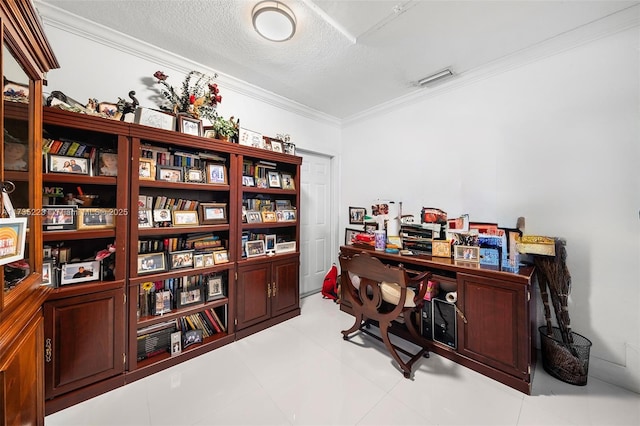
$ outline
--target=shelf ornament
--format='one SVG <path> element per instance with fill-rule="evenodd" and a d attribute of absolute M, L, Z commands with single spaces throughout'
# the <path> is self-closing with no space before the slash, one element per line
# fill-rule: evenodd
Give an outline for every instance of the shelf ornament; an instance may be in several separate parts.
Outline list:
<path fill-rule="evenodd" d="M 204 118 L 212 122 L 218 117 L 217 110 L 217 105 L 222 102 L 222 97 L 219 93 L 219 89 L 217 84 L 212 82 L 218 75 L 209 76 L 197 71 L 192 71 L 187 74 L 182 84 L 182 89 L 180 95 L 167 81 L 169 76 L 161 71 L 155 71 L 154 76 L 163 87 L 162 94 L 167 102 L 159 108 L 176 114 L 186 114 L 194 118 L 199 119 Z"/>

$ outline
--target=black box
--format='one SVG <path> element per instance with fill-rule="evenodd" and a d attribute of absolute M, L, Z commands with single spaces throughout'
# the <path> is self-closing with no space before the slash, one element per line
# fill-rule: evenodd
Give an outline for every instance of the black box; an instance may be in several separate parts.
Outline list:
<path fill-rule="evenodd" d="M 433 314 L 432 307 L 432 302 L 429 300 L 424 300 L 424 304 L 422 310 L 421 317 L 422 315 L 422 336 L 429 340 L 433 340 L 433 329 L 432 318 Z"/>
<path fill-rule="evenodd" d="M 453 348 L 457 348 L 457 322 L 455 306 L 445 300 L 436 298 L 432 300 L 433 320 L 433 340 L 443 343 Z"/>

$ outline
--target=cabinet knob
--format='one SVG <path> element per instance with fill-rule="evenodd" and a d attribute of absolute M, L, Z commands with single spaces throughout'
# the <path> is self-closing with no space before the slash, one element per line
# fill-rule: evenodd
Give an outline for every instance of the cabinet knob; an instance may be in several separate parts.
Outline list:
<path fill-rule="evenodd" d="M 267 293 L 269 299 L 271 296 L 271 285 L 269 282 L 267 285 L 268 286 Z"/>

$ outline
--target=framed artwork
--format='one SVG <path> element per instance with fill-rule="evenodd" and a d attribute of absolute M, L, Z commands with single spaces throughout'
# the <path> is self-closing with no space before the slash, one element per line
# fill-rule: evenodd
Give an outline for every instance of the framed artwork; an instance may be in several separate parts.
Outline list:
<path fill-rule="evenodd" d="M 451 245 L 450 241 L 446 240 L 432 240 L 432 256 L 436 257 L 440 257 L 451 258 Z"/>
<path fill-rule="evenodd" d="M 173 226 L 196 226 L 199 224 L 198 219 L 198 212 L 194 210 L 171 210 Z"/>
<path fill-rule="evenodd" d="M 182 167 L 162 165 L 158 165 L 156 168 L 156 180 L 160 181 L 171 182 L 183 182 L 183 171 Z"/>
<path fill-rule="evenodd" d="M 155 160 L 146 158 L 139 158 L 139 180 L 155 180 L 156 174 L 155 170 L 156 168 L 156 164 Z"/>
<path fill-rule="evenodd" d="M 364 220 L 366 213 L 366 209 L 361 207 L 349 207 L 349 223 L 352 224 L 364 224 Z"/>
<path fill-rule="evenodd" d="M 364 225 L 364 231 L 365 233 L 373 235 L 374 233 L 378 228 L 378 223 L 376 222 L 365 222 Z"/>
<path fill-rule="evenodd" d="M 89 159 L 80 157 L 69 157 L 53 154 L 49 154 L 48 159 L 48 172 L 53 173 L 79 174 L 84 175 L 90 175 Z"/>
<path fill-rule="evenodd" d="M 196 119 L 182 115 L 178 115 L 178 128 L 181 133 L 197 136 L 202 136 L 203 131 L 202 120 Z"/>
<path fill-rule="evenodd" d="M 261 212 L 262 218 L 262 222 L 277 222 L 277 219 L 276 212 L 272 211 L 264 210 Z"/>
<path fill-rule="evenodd" d="M 117 176 L 118 168 L 118 155 L 116 152 L 100 151 L 98 155 L 99 162 L 98 165 L 98 175 L 103 176 Z"/>
<path fill-rule="evenodd" d="M 203 302 L 203 289 L 202 285 L 197 287 L 191 287 L 187 289 L 183 289 L 178 291 L 177 300 L 176 304 L 178 308 L 198 304 Z"/>
<path fill-rule="evenodd" d="M 285 154 L 294 155 L 295 155 L 295 144 L 287 142 L 284 142 L 283 145 L 283 150 Z"/>
<path fill-rule="evenodd" d="M 281 174 L 281 178 L 282 188 L 284 189 L 291 190 L 295 190 L 295 183 L 294 179 L 292 175 L 288 173 L 283 173 Z"/>
<path fill-rule="evenodd" d="M 262 222 L 262 219 L 261 212 L 257 211 L 247 211 L 246 215 L 247 219 L 247 223 L 258 223 Z"/>
<path fill-rule="evenodd" d="M 263 149 L 271 151 L 272 149 L 272 142 L 270 138 L 265 138 L 264 141 L 262 149 L 263 147 Z"/>
<path fill-rule="evenodd" d="M 67 263 L 61 265 L 61 274 L 60 285 L 64 285 L 92 281 L 100 280 L 100 261 L 85 261 L 87 262 Z"/>
<path fill-rule="evenodd" d="M 221 164 L 207 164 L 207 183 L 212 184 L 227 184 L 226 169 L 225 165 Z"/>
<path fill-rule="evenodd" d="M 213 253 L 204 253 L 203 256 L 204 267 L 210 267 L 214 266 L 214 258 Z"/>
<path fill-rule="evenodd" d="M 239 131 L 239 144 L 241 145 L 250 146 L 258 148 L 263 148 L 264 144 L 263 134 L 249 130 L 250 129 L 240 128 Z"/>
<path fill-rule="evenodd" d="M 54 266 L 52 260 L 47 260 L 43 262 L 42 268 L 42 272 L 41 285 L 46 286 L 56 287 L 55 283 L 54 274 Z"/>
<path fill-rule="evenodd" d="M 118 107 L 115 103 L 105 102 L 100 102 L 97 106 L 96 111 L 104 115 L 108 118 L 113 119 L 117 119 L 119 120 L 122 115 L 122 113 L 118 111 Z"/>
<path fill-rule="evenodd" d="M 193 268 L 194 264 L 194 250 L 187 250 L 174 252 L 169 253 L 169 260 L 170 268 L 172 269 L 189 268 Z"/>
<path fill-rule="evenodd" d="M 345 231 L 345 245 L 352 245 L 356 235 L 362 232 L 361 230 L 346 228 Z"/>
<path fill-rule="evenodd" d="M 268 170 L 268 184 L 270 188 L 281 188 L 280 172 L 279 174 L 279 172 L 270 170 L 269 172 Z"/>
<path fill-rule="evenodd" d="M 287 242 L 277 243 L 275 247 L 275 254 L 294 252 L 296 251 L 296 241 L 291 241 Z"/>
<path fill-rule="evenodd" d="M 206 138 L 210 138 L 215 139 L 217 135 L 216 131 L 214 129 L 210 128 L 204 128 L 204 132 L 203 136 Z"/>
<path fill-rule="evenodd" d="M 113 209 L 101 208 L 81 208 L 77 210 L 78 215 L 77 224 L 77 229 L 81 230 L 88 229 L 107 229 L 115 227 L 113 212 Z"/>
<path fill-rule="evenodd" d="M 153 227 L 153 223 L 152 210 L 148 209 L 144 209 L 146 210 L 139 210 L 138 213 L 138 219 L 137 217 L 138 224 L 138 228 L 149 228 Z"/>
<path fill-rule="evenodd" d="M 464 261 L 469 262 L 479 262 L 480 257 L 479 254 L 479 248 L 480 247 L 476 246 L 454 245 L 454 260 Z"/>
<path fill-rule="evenodd" d="M 153 212 L 153 220 L 154 224 L 160 226 L 160 227 L 165 226 L 170 226 L 172 220 L 171 209 L 154 209 Z"/>
<path fill-rule="evenodd" d="M 265 254 L 265 242 L 262 240 L 254 240 L 250 241 L 247 241 L 246 245 L 246 249 L 247 257 L 251 257 L 260 256 Z"/>
<path fill-rule="evenodd" d="M 206 225 L 207 224 L 222 224 L 227 223 L 227 217 L 226 213 L 227 205 L 226 203 L 201 203 L 199 206 L 200 220 L 200 224 Z"/>
<path fill-rule="evenodd" d="M 218 250 L 213 252 L 213 260 L 214 264 L 218 264 L 227 263 L 229 262 L 228 251 L 226 250 Z"/>
<path fill-rule="evenodd" d="M 177 331 L 172 333 L 171 333 L 170 337 L 171 347 L 171 356 L 176 356 L 180 354 L 182 352 L 181 331 Z"/>
<path fill-rule="evenodd" d="M 255 185 L 254 177 L 252 176 L 243 176 L 242 179 L 242 185 L 245 186 L 250 187 L 254 187 Z"/>
<path fill-rule="evenodd" d="M 138 254 L 137 271 L 138 275 L 158 272 L 162 272 L 166 270 L 166 261 L 164 253 L 160 252 L 161 253 L 156 253 Z"/>
<path fill-rule="evenodd" d="M 267 254 L 270 253 L 275 253 L 276 235 L 277 234 L 270 234 L 265 236 L 265 250 Z"/>
<path fill-rule="evenodd" d="M 0 246 L 3 250 L 0 250 L 0 265 L 2 265 L 16 261 L 24 258 L 25 244 L 27 228 L 27 220 L 26 216 L 21 218 L 0 218 Z"/>
<path fill-rule="evenodd" d="M 194 268 L 200 268 L 204 267 L 204 258 L 203 254 L 195 254 L 194 257 Z"/>
<path fill-rule="evenodd" d="M 223 275 L 214 275 L 208 277 L 206 285 L 207 286 L 206 301 L 215 300 L 224 297 L 223 286 Z"/>
<path fill-rule="evenodd" d="M 203 183 L 205 182 L 205 178 L 203 170 L 198 168 L 187 168 L 185 171 L 184 181 L 187 182 L 199 183 Z"/>
<path fill-rule="evenodd" d="M 283 145 L 282 141 L 276 140 L 271 140 L 271 147 L 273 152 L 283 153 Z"/>
<path fill-rule="evenodd" d="M 282 221 L 285 222 L 295 222 L 297 219 L 296 214 L 296 210 L 292 209 L 290 210 L 282 210 L 278 211 L 281 212 L 282 216 Z"/>
<path fill-rule="evenodd" d="M 78 208 L 74 205 L 56 205 L 54 206 L 43 206 L 43 211 L 44 215 L 42 219 L 43 229 L 44 231 L 67 230 L 75 230 L 76 226 L 77 212 Z"/>
<path fill-rule="evenodd" d="M 156 291 L 154 294 L 155 298 L 154 315 L 161 315 L 165 313 L 171 312 L 171 292 L 167 290 L 162 291 Z"/>

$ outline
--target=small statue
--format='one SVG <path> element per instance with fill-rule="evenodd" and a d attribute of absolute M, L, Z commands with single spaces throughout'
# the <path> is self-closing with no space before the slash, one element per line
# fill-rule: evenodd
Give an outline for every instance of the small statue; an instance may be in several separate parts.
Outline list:
<path fill-rule="evenodd" d="M 131 90 L 128 94 L 132 101 L 133 102 L 128 102 L 124 99 L 119 97 L 116 105 L 118 110 L 121 114 L 120 121 L 124 121 L 125 115 L 129 113 L 134 113 L 139 103 L 135 95 L 135 91 Z"/>

